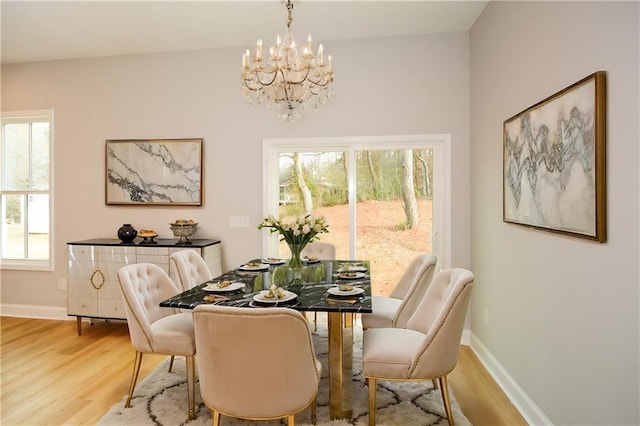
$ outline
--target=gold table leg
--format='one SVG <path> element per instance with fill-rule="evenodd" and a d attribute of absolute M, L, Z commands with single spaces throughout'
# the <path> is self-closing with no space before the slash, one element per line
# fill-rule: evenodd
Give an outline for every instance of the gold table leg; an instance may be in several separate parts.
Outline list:
<path fill-rule="evenodd" d="M 328 312 L 328 319 L 329 366 L 329 393 L 330 419 L 350 419 L 352 415 L 353 387 L 352 376 L 353 350 L 353 313 Z"/>

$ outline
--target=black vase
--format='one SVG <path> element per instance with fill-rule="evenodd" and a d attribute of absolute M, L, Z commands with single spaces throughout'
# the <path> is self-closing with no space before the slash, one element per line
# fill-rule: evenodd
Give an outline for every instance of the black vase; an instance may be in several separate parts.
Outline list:
<path fill-rule="evenodd" d="M 123 224 L 123 226 L 119 228 L 117 233 L 118 237 L 121 241 L 125 243 L 129 243 L 133 241 L 136 237 L 137 235 L 137 231 L 130 225 L 132 224 Z"/>

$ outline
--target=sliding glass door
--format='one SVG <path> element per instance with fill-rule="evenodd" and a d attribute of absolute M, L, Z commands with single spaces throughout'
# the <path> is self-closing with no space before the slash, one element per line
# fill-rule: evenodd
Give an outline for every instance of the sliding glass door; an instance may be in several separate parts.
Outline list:
<path fill-rule="evenodd" d="M 448 157 L 444 137 L 407 136 L 379 138 L 346 138 L 290 140 L 265 140 L 265 214 L 272 214 L 280 218 L 305 214 L 323 215 L 328 221 L 330 232 L 322 235 L 322 241 L 336 245 L 338 259 L 365 259 L 370 261 L 374 294 L 388 294 L 401 276 L 406 265 L 419 253 L 435 252 L 443 263 L 446 256 L 441 242 L 446 224 L 443 218 L 448 198 L 444 193 L 446 177 L 445 164 Z M 277 236 L 265 236 L 265 255 L 289 257 L 288 248 L 277 241 Z"/>

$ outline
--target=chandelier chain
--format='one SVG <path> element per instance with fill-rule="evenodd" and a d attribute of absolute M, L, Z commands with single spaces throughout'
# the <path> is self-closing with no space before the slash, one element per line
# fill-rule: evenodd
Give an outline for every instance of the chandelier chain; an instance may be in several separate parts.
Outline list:
<path fill-rule="evenodd" d="M 287 9 L 288 13 L 287 26 L 289 29 L 293 21 L 292 15 L 293 7 L 294 6 L 292 0 L 287 0 L 285 5 Z"/>

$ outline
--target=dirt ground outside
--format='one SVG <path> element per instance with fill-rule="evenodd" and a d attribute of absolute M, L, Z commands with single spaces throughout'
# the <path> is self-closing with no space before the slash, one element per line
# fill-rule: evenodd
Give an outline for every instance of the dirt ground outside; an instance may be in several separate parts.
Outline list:
<path fill-rule="evenodd" d="M 411 260 L 417 255 L 432 250 L 432 200 L 418 200 L 419 220 L 418 226 L 407 230 L 401 229 L 401 225 L 406 221 L 402 204 L 398 201 L 377 201 L 373 200 L 357 203 L 357 214 L 358 238 L 356 247 L 358 260 L 369 260 L 371 265 L 372 285 L 372 295 L 389 295 Z M 314 214 L 326 216 L 330 233 L 321 235 L 320 241 L 336 244 L 338 259 L 349 259 L 348 250 L 348 205 L 319 208 Z"/>

